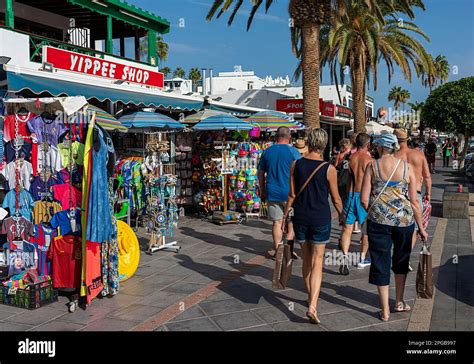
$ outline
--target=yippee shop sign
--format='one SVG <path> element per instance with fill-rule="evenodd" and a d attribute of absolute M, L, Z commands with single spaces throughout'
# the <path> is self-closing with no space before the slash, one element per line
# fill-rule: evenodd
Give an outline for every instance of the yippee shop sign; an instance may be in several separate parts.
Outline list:
<path fill-rule="evenodd" d="M 78 53 L 47 46 L 43 47 L 43 61 L 52 64 L 54 68 L 84 74 L 139 84 L 156 87 L 163 88 L 164 84 L 164 77 L 163 73 L 153 71 L 146 69 L 102 59 Z"/>

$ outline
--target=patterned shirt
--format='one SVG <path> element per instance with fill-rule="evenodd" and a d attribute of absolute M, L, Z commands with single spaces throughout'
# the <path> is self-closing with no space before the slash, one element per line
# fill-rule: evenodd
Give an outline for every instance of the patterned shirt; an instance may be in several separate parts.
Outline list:
<path fill-rule="evenodd" d="M 406 162 L 404 162 L 404 172 L 402 180 L 395 182 L 391 181 L 375 203 L 373 202 L 383 189 L 386 183 L 380 176 L 380 171 L 378 167 L 378 160 L 376 163 L 372 163 L 373 180 L 372 184 L 371 203 L 368 213 L 368 219 L 379 224 L 391 226 L 404 227 L 411 226 L 415 222 L 412 208 L 408 196 L 408 190 L 409 184 L 406 178 Z"/>

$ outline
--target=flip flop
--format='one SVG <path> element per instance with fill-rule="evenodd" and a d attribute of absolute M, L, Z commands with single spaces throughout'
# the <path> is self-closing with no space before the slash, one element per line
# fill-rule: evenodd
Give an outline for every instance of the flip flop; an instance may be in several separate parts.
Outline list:
<path fill-rule="evenodd" d="M 378 312 L 379 318 L 380 320 L 384 322 L 388 322 L 389 320 L 389 316 L 385 317 L 383 317 L 383 315 L 382 311 L 380 311 Z"/>
<path fill-rule="evenodd" d="M 393 310 L 396 312 L 409 312 L 411 309 L 411 307 L 403 301 L 402 301 L 395 305 L 395 306 Z"/>
<path fill-rule="evenodd" d="M 310 306 L 308 311 L 307 311 L 306 315 L 309 319 L 311 324 L 320 324 L 320 320 L 317 315 L 317 311 L 314 306 Z M 310 312 L 311 309 L 314 309 L 314 312 Z"/>

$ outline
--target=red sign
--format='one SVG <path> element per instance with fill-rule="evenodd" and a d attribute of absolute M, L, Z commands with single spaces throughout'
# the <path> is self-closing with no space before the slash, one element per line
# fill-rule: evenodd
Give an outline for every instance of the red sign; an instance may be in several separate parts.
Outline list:
<path fill-rule="evenodd" d="M 322 101 L 322 99 L 320 99 L 320 109 L 321 115 L 329 117 L 334 117 L 335 113 L 335 105 L 331 102 L 326 101 Z"/>
<path fill-rule="evenodd" d="M 303 99 L 277 99 L 276 102 L 276 107 L 277 111 L 280 111 L 288 113 L 302 113 L 304 108 Z"/>
<path fill-rule="evenodd" d="M 54 68 L 111 79 L 118 80 L 156 87 L 163 88 L 164 84 L 164 77 L 163 73 L 153 71 L 125 64 L 110 61 L 78 53 L 47 46 L 43 47 L 43 61 L 52 64 Z"/>
<path fill-rule="evenodd" d="M 276 110 L 291 113 L 302 113 L 304 108 L 303 99 L 277 99 L 276 104 Z M 320 97 L 319 102 L 319 106 L 321 115 L 329 117 L 335 117 L 335 110 L 336 106 L 332 102 L 324 101 Z"/>
<path fill-rule="evenodd" d="M 336 105 L 336 116 L 348 118 L 351 118 L 352 116 L 352 111 L 350 108 L 340 105 Z"/>

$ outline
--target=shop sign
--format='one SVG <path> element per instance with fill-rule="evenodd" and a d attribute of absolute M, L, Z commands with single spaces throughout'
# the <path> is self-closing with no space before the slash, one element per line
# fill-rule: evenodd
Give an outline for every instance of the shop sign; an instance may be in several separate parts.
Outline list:
<path fill-rule="evenodd" d="M 352 116 L 352 111 L 350 108 L 340 105 L 335 105 L 336 112 L 335 113 L 336 116 L 347 118 L 351 118 Z"/>
<path fill-rule="evenodd" d="M 320 99 L 320 111 L 322 116 L 333 117 L 334 117 L 335 111 L 335 105 L 331 102 L 326 101 L 322 101 L 322 99 Z"/>
<path fill-rule="evenodd" d="M 289 113 L 302 113 L 304 109 L 304 104 L 303 99 L 277 99 L 276 102 L 276 110 L 279 111 Z"/>
<path fill-rule="evenodd" d="M 163 73 L 157 72 L 142 68 L 121 63 L 114 62 L 95 57 L 93 57 L 83 54 L 47 46 L 43 46 L 43 63 L 50 63 L 55 68 L 78 73 L 96 76 L 121 81 L 156 87 L 163 88 L 164 84 L 164 77 Z"/>

